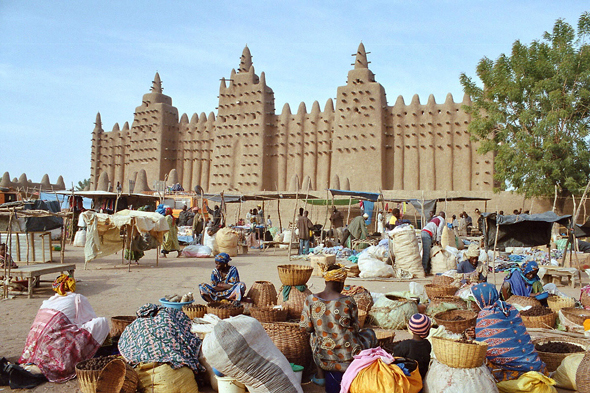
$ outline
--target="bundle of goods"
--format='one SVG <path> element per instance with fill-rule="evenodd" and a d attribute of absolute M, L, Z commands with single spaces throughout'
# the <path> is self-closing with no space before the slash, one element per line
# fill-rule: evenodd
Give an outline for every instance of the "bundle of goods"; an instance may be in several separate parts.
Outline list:
<path fill-rule="evenodd" d="M 237 249 L 239 234 L 235 231 L 228 227 L 224 227 L 217 231 L 215 238 L 217 246 L 220 252 L 226 253 L 231 257 L 237 256 Z"/>
<path fill-rule="evenodd" d="M 405 298 L 391 295 L 380 296 L 371 309 L 369 314 L 376 325 L 382 328 L 395 330 L 400 329 L 404 329 L 412 315 L 418 312 L 418 307 L 416 302 Z"/>
<path fill-rule="evenodd" d="M 560 309 L 568 307 L 574 307 L 575 303 L 575 299 L 572 297 L 566 297 L 554 295 L 550 295 L 547 300 L 549 308 L 554 312 L 557 313 Z"/>
<path fill-rule="evenodd" d="M 210 365 L 226 376 L 234 378 L 247 386 L 250 393 L 268 393 L 272 392 L 303 393 L 302 389 L 288 361 L 271 340 L 259 322 L 252 318 L 244 316 L 239 316 L 228 320 L 223 320 L 216 324 L 212 332 L 206 336 L 203 342 L 202 352 Z M 293 341 L 290 345 L 300 350 L 307 349 L 311 359 L 311 350 L 309 346 L 309 339 L 306 335 L 303 341 Z M 264 324 L 271 326 L 276 324 Z M 299 365 L 302 363 L 292 362 Z"/>
<path fill-rule="evenodd" d="M 433 359 L 429 367 L 429 371 L 423 381 L 423 391 L 426 393 L 471 393 L 476 392 L 497 393 L 498 389 L 494 378 L 490 370 L 485 364 L 481 366 L 472 368 L 460 368 L 450 367 L 442 363 L 436 359 Z"/>
<path fill-rule="evenodd" d="M 579 393 L 590 393 L 590 353 L 587 352 L 578 367 L 575 380 L 577 387 Z"/>
<path fill-rule="evenodd" d="M 435 286 L 449 286 L 454 282 L 454 278 L 447 276 L 438 274 L 433 277 L 432 282 L 431 284 Z"/>
<path fill-rule="evenodd" d="M 310 278 L 313 271 L 313 268 L 309 266 L 299 265 L 280 265 L 276 268 L 278 269 L 279 278 L 284 286 L 292 286 L 305 285 Z"/>
<path fill-rule="evenodd" d="M 550 309 L 544 307 L 539 305 L 540 306 L 534 306 L 529 309 L 520 311 L 520 314 L 524 325 L 528 328 L 547 328 L 552 329 L 555 325 L 557 315 Z"/>
<path fill-rule="evenodd" d="M 445 249 L 438 246 L 433 246 L 431 249 L 431 274 L 437 274 L 447 272 L 447 271 L 456 269 L 457 267 L 456 257 L 451 253 Z"/>
<path fill-rule="evenodd" d="M 459 340 L 455 340 L 439 337 L 432 337 L 432 345 L 437 360 L 442 363 L 450 367 L 459 368 L 473 368 L 481 366 L 485 359 L 488 345 L 484 342 L 481 342 L 464 338 Z"/>
<path fill-rule="evenodd" d="M 179 393 L 189 393 L 198 391 L 198 385 L 195 379 L 193 370 L 187 366 L 183 366 L 179 368 L 174 368 L 168 363 L 151 362 L 147 363 L 139 363 L 135 369 L 139 379 L 137 389 L 139 392 L 154 393 L 168 393 L 172 392 Z"/>
<path fill-rule="evenodd" d="M 358 264 L 353 263 L 345 266 L 345 267 L 347 271 L 347 276 L 350 277 L 359 277 L 360 273 L 360 269 L 358 265 Z"/>
<path fill-rule="evenodd" d="M 572 307 L 561 308 L 560 312 L 564 315 L 563 316 L 575 324 L 583 326 L 586 319 L 590 319 L 590 310 L 581 309 Z"/>
<path fill-rule="evenodd" d="M 313 269 L 312 275 L 316 276 L 323 277 L 324 273 L 328 266 L 335 264 L 336 260 L 336 255 L 311 255 L 310 258 L 310 265 Z"/>
<path fill-rule="evenodd" d="M 388 264 L 384 261 L 376 257 L 365 250 L 365 251 L 359 254 L 358 261 L 358 265 L 360 272 L 359 276 L 362 278 L 393 277 L 395 276 L 395 272 L 392 266 Z"/>
<path fill-rule="evenodd" d="M 194 302 L 194 297 L 191 291 L 181 296 L 176 294 L 171 295 L 167 295 L 159 300 L 163 306 L 176 309 L 181 310 L 183 306 L 191 304 Z"/>
<path fill-rule="evenodd" d="M 341 293 L 344 296 L 352 296 L 355 301 L 357 305 L 358 309 L 367 312 L 370 310 L 373 305 L 373 299 L 369 291 L 362 286 L 350 285 L 345 285 Z"/>
<path fill-rule="evenodd" d="M 439 326 L 444 325 L 446 329 L 454 333 L 463 333 L 467 328 L 475 327 L 477 319 L 477 315 L 475 312 L 467 310 L 451 310 L 442 312 L 435 315 L 434 318 L 436 322 Z"/>
<path fill-rule="evenodd" d="M 126 327 L 134 321 L 138 317 L 134 316 L 115 316 L 111 318 L 111 322 L 110 337 L 118 337 L 122 334 Z"/>
<path fill-rule="evenodd" d="M 541 304 L 539 301 L 533 298 L 525 296 L 519 296 L 513 295 L 505 301 L 508 303 L 519 307 L 522 308 L 529 306 L 533 307 L 536 306 L 540 306 Z"/>
<path fill-rule="evenodd" d="M 182 310 L 191 320 L 197 318 L 202 318 L 207 312 L 207 306 L 203 305 L 186 305 L 182 307 Z"/>
<path fill-rule="evenodd" d="M 390 243 L 390 247 L 395 257 L 395 266 L 400 269 L 411 273 L 414 278 L 423 278 L 425 277 L 417 236 L 412 226 L 399 226 L 389 233 L 389 235 L 392 240 Z"/>
<path fill-rule="evenodd" d="M 207 306 L 207 314 L 213 314 L 217 316 L 221 319 L 225 319 L 242 314 L 244 310 L 244 305 L 236 305 L 232 303 L 218 302 L 210 302 Z"/>
<path fill-rule="evenodd" d="M 277 294 L 276 290 L 274 286 L 271 282 L 267 281 L 255 281 L 248 292 L 247 296 L 251 299 L 256 306 L 261 307 L 274 305 L 276 304 Z"/>
<path fill-rule="evenodd" d="M 107 392 L 111 392 L 132 393 L 136 391 L 138 383 L 138 376 L 134 369 L 120 357 L 116 356 L 108 356 L 94 358 L 83 361 L 77 364 L 75 368 L 77 377 L 80 385 L 80 390 L 84 393 Z"/>
<path fill-rule="evenodd" d="M 533 344 L 541 359 L 547 366 L 548 371 L 552 372 L 556 370 L 567 356 L 573 353 L 584 352 L 590 347 L 590 344 L 585 340 L 568 337 L 548 337 L 544 338 L 538 338 L 533 340 Z"/>
<path fill-rule="evenodd" d="M 301 265 L 278 265 L 279 277 L 283 285 L 279 291 L 277 300 L 277 304 L 281 305 L 288 310 L 288 317 L 292 319 L 299 319 L 302 311 L 305 300 L 312 292 L 307 288 L 306 284 L 310 277 L 313 271 L 312 267 Z"/>
<path fill-rule="evenodd" d="M 467 309 L 467 302 L 461 298 L 457 296 L 438 296 L 430 300 L 426 310 L 426 315 L 431 316 L 431 317 L 438 313 L 450 310 L 457 309 Z"/>
<path fill-rule="evenodd" d="M 274 323 L 261 323 L 264 329 L 274 344 L 287 359 L 291 362 L 298 365 L 307 366 L 311 363 L 312 358 L 309 340 L 309 334 L 305 332 L 299 327 L 299 323 L 283 322 L 278 322 Z"/>
<path fill-rule="evenodd" d="M 250 308 L 250 315 L 257 320 L 262 323 L 281 322 L 286 322 L 288 314 L 288 310 L 279 305 L 280 306 L 271 306 L 257 307 L 255 306 Z"/>
<path fill-rule="evenodd" d="M 443 285 L 425 284 L 425 290 L 427 295 L 429 299 L 433 299 L 440 296 L 454 296 L 459 288 L 457 286 L 449 285 Z"/>

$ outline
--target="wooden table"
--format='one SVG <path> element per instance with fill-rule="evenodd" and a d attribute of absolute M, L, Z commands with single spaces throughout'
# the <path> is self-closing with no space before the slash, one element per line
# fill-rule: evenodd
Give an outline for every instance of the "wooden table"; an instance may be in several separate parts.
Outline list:
<path fill-rule="evenodd" d="M 576 285 L 576 278 L 580 283 L 581 287 L 581 274 L 579 268 L 574 272 L 570 272 L 563 268 L 552 266 L 540 266 L 547 270 L 542 279 L 543 284 L 552 283 L 557 285 L 561 285 L 561 281 L 564 276 L 566 279 L 566 283 L 570 285 L 574 289 Z M 570 267 L 566 269 L 571 269 Z"/>
<path fill-rule="evenodd" d="M 48 263 L 43 263 L 41 264 L 37 264 L 22 266 L 16 269 L 11 269 L 11 275 L 18 277 L 26 278 L 28 281 L 28 298 L 32 297 L 34 282 L 35 279 L 40 279 L 41 276 L 45 274 L 68 272 L 73 278 L 76 265 L 74 264 Z"/>

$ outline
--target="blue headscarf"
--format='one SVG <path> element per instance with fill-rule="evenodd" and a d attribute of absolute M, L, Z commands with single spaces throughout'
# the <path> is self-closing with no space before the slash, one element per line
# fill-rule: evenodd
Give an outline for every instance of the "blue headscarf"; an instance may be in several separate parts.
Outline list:
<path fill-rule="evenodd" d="M 508 308 L 505 302 L 501 301 L 499 298 L 499 294 L 497 290 L 493 284 L 487 283 L 481 283 L 472 287 L 471 291 L 478 305 L 482 310 L 486 307 L 491 307 L 489 306 L 497 307 L 505 314 L 507 315 L 507 310 Z"/>
<path fill-rule="evenodd" d="M 226 253 L 219 253 L 215 258 L 215 262 L 226 264 L 230 262 L 231 260 L 230 256 Z"/>
<path fill-rule="evenodd" d="M 522 296 L 530 296 L 532 289 L 532 285 L 540 278 L 536 275 L 531 279 L 527 278 L 526 274 L 538 269 L 538 264 L 534 261 L 527 261 L 519 268 L 515 268 L 511 269 L 509 273 L 504 280 L 509 282 L 511 287 L 511 291 L 513 295 Z"/>

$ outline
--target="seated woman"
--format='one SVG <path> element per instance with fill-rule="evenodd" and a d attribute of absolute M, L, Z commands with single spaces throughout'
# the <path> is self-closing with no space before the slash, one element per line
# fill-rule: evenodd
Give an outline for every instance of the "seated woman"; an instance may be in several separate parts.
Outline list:
<path fill-rule="evenodd" d="M 237 267 L 228 265 L 231 259 L 227 253 L 220 253 L 215 258 L 216 268 L 212 271 L 211 278 L 211 285 L 205 283 L 199 284 L 199 289 L 201 296 L 206 302 L 226 300 L 240 302 L 245 293 L 246 289 L 246 284 L 240 281 Z"/>
<path fill-rule="evenodd" d="M 7 254 L 7 247 L 5 243 L 1 243 L 0 246 L 0 268 L 4 269 L 5 267 L 5 263 L 7 260 L 10 264 L 10 269 L 14 269 L 18 268 L 17 264 L 14 261 L 11 256 Z"/>
<path fill-rule="evenodd" d="M 64 382 L 75 377 L 75 365 L 79 362 L 93 357 L 96 352 L 106 338 L 109 332 L 108 321 L 104 318 L 98 318 L 88 300 L 85 296 L 75 293 L 76 284 L 74 278 L 62 273 L 53 284 L 53 290 L 58 293 L 42 303 L 27 338 L 19 363 L 36 365 L 50 382 Z"/>
<path fill-rule="evenodd" d="M 457 273 L 461 275 L 461 283 L 467 283 L 468 281 L 483 282 L 487 281 L 487 276 L 488 272 L 486 264 L 479 262 L 480 250 L 476 243 L 471 243 L 465 255 L 468 259 L 458 264 Z"/>
<path fill-rule="evenodd" d="M 359 329 L 358 312 L 356 303 L 353 297 L 341 295 L 347 274 L 345 268 L 340 265 L 331 265 L 325 273 L 325 288 L 322 292 L 308 296 L 304 304 L 300 323 L 300 327 L 311 334 L 310 341 L 314 360 L 320 371 L 320 376 L 324 371 L 325 377 L 326 393 L 339 392 L 342 375 L 353 360 L 353 356 L 358 354 L 361 350 L 376 347 L 377 339 L 373 329 Z"/>
<path fill-rule="evenodd" d="M 499 299 L 498 293 L 494 285 L 486 283 L 482 283 L 474 286 L 472 290 L 473 295 L 481 310 L 478 315 L 475 329 L 470 332 L 477 341 L 482 341 L 488 343 L 487 356 L 487 364 L 497 383 L 504 381 L 516 380 L 522 375 L 532 371 L 547 374 L 546 366 L 540 358 L 523 323 L 519 313 L 513 306 Z"/>
<path fill-rule="evenodd" d="M 538 264 L 534 261 L 524 262 L 521 269 L 516 268 L 512 269 L 505 278 L 501 288 L 501 296 L 502 300 L 507 300 L 513 295 L 519 296 L 534 297 L 540 300 L 543 300 L 547 298 L 547 293 L 544 291 L 543 286 L 537 274 L 539 269 Z"/>

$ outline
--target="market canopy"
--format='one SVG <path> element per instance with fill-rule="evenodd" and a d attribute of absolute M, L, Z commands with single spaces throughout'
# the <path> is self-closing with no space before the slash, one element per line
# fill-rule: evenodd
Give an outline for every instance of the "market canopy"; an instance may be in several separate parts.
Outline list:
<path fill-rule="evenodd" d="M 312 200 L 307 200 L 307 203 L 313 205 L 325 206 L 326 205 L 345 206 L 358 204 L 360 200 L 356 199 L 332 199 L 334 200 L 328 199 L 310 199 Z"/>
<path fill-rule="evenodd" d="M 501 215 L 494 213 L 482 213 L 479 222 L 479 226 L 482 230 L 484 237 L 484 244 L 489 249 L 493 249 L 496 237 L 496 229 L 498 228 L 497 248 L 503 250 L 507 247 L 529 247 L 545 245 L 549 244 L 551 239 L 551 230 L 554 223 L 558 223 L 567 226 L 571 219 L 571 215 L 559 216 L 551 211 L 539 214 Z"/>
<path fill-rule="evenodd" d="M 243 201 L 242 196 L 240 195 L 234 195 L 224 194 L 223 197 L 219 194 L 203 194 L 203 198 L 209 201 L 211 201 L 221 203 L 223 199 L 224 204 L 225 203 L 239 203 Z"/>
<path fill-rule="evenodd" d="M 335 195 L 342 196 L 346 196 L 354 198 L 361 200 L 366 200 L 370 201 L 375 202 L 379 200 L 381 194 L 377 193 L 358 191 L 341 190 L 333 189 L 329 189 L 332 195 L 337 196 Z"/>

